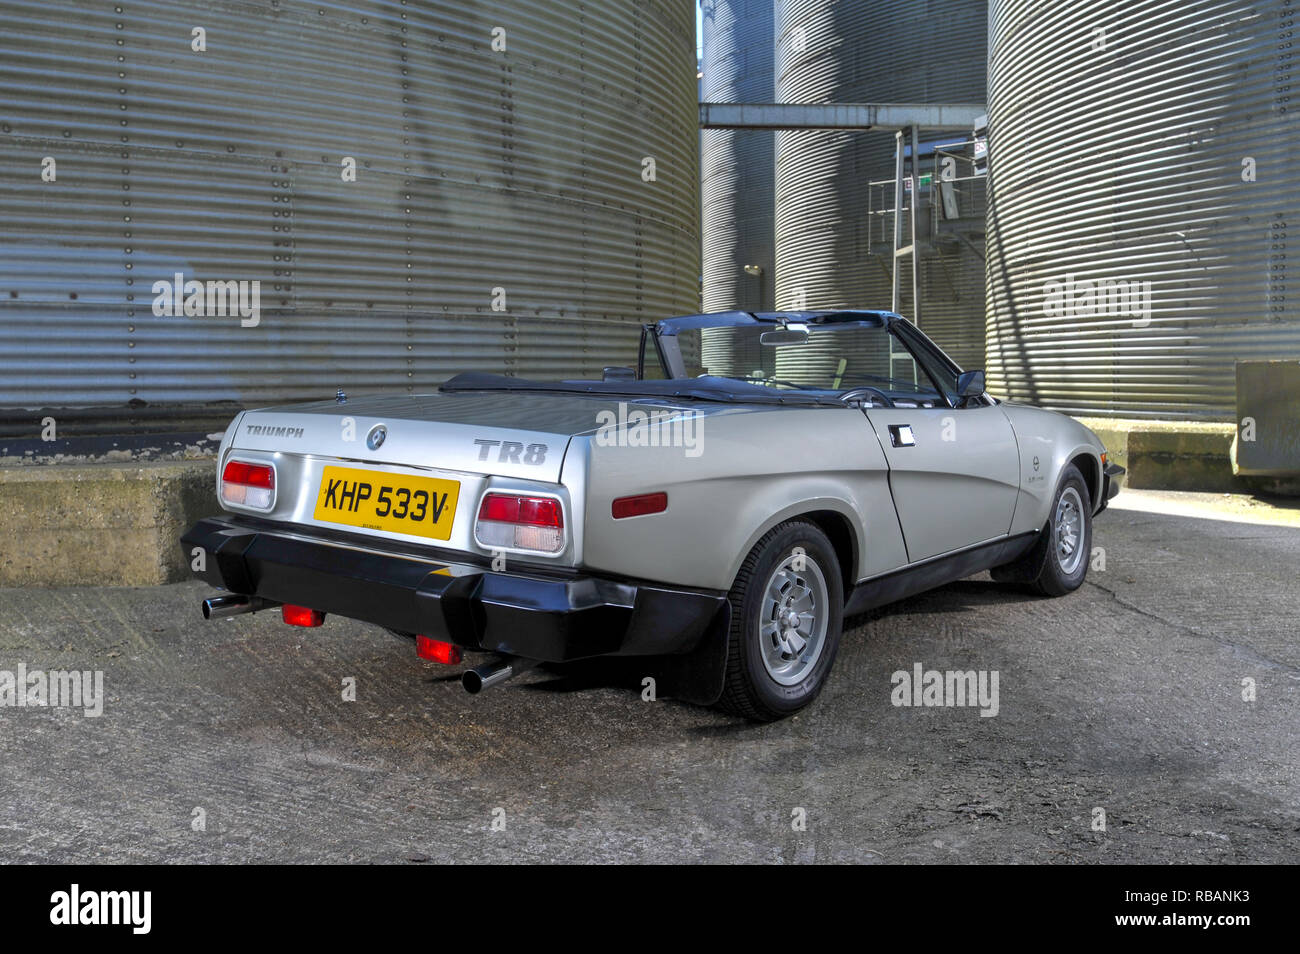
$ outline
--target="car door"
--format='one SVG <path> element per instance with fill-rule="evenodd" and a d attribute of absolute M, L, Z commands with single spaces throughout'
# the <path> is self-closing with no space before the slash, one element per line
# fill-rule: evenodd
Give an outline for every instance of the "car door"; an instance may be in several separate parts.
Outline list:
<path fill-rule="evenodd" d="M 1009 532 L 1019 481 L 1019 468 L 1015 437 L 1006 416 L 998 406 L 959 408 L 871 408 L 865 410 L 888 460 L 890 487 L 911 563 L 1005 536 Z"/>
<path fill-rule="evenodd" d="M 908 348 L 895 355 L 891 375 L 902 378 L 910 374 L 919 383 L 916 397 L 893 408 L 867 407 L 863 409 L 884 451 L 890 470 L 890 487 L 911 563 L 1003 537 L 1009 533 L 1019 485 L 1019 464 L 1016 437 L 1008 419 L 999 406 L 984 401 L 964 407 L 955 407 L 956 376 L 954 370 L 924 350 Z M 898 335 L 900 341 L 909 344 L 906 335 Z"/>

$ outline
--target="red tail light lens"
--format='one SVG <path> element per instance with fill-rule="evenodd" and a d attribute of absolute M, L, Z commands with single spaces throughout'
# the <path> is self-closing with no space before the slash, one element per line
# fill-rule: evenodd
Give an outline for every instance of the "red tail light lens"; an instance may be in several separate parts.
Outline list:
<path fill-rule="evenodd" d="M 667 507 L 667 494 L 663 492 L 652 493 L 618 498 L 612 502 L 612 515 L 614 519 L 619 519 L 663 512 Z"/>
<path fill-rule="evenodd" d="M 427 660 L 449 665 L 459 664 L 462 660 L 462 654 L 460 648 L 451 643 L 416 634 L 416 650 L 419 657 Z"/>
<path fill-rule="evenodd" d="M 556 553 L 563 549 L 564 542 L 562 505 L 557 498 L 501 493 L 489 493 L 482 499 L 475 528 L 475 536 L 480 545 L 492 549 L 506 549 L 525 550 L 543 553 Z"/>
<path fill-rule="evenodd" d="M 274 469 L 268 465 L 260 465 L 239 461 L 231 461 L 227 463 L 222 479 L 228 482 L 270 489 L 274 489 Z"/>
<path fill-rule="evenodd" d="M 558 500 L 552 498 L 530 497 L 491 493 L 483 498 L 479 513 L 479 519 L 559 528 L 563 527 L 562 511 Z"/>
<path fill-rule="evenodd" d="M 325 613 L 305 607 L 288 604 L 283 604 L 282 609 L 282 619 L 286 624 L 304 627 L 318 627 L 322 625 L 325 619 Z"/>
<path fill-rule="evenodd" d="M 558 500 L 551 498 L 519 498 L 519 511 L 517 522 L 528 525 L 559 528 L 563 527 L 562 511 Z"/>
<path fill-rule="evenodd" d="M 275 469 L 269 465 L 233 460 L 228 462 L 222 472 L 220 496 L 226 502 L 256 509 L 270 510 L 274 501 L 275 489 Z"/>
<path fill-rule="evenodd" d="M 478 516 L 480 520 L 488 520 L 514 523 L 518 521 L 520 498 L 498 494 L 489 494 L 483 498 Z"/>

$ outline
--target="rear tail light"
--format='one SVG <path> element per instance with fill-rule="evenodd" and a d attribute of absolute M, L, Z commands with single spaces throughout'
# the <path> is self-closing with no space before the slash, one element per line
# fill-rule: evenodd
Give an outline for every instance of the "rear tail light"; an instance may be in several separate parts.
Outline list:
<path fill-rule="evenodd" d="M 563 549 L 564 541 L 562 505 L 556 498 L 500 493 L 489 493 L 482 499 L 475 528 L 475 536 L 478 543 L 486 548 L 524 550 L 542 553 L 556 553 Z"/>
<path fill-rule="evenodd" d="M 449 665 L 459 664 L 462 660 L 462 654 L 460 648 L 449 642 L 434 639 L 417 633 L 416 640 L 416 646 L 417 654 L 420 658 Z"/>
<path fill-rule="evenodd" d="M 325 613 L 305 607 L 285 603 L 282 607 L 282 619 L 286 624 L 304 627 L 318 627 L 322 625 L 325 619 Z"/>
<path fill-rule="evenodd" d="M 270 510 L 274 501 L 275 489 L 275 471 L 270 465 L 231 460 L 225 465 L 221 479 L 220 498 L 226 502 L 255 509 Z"/>

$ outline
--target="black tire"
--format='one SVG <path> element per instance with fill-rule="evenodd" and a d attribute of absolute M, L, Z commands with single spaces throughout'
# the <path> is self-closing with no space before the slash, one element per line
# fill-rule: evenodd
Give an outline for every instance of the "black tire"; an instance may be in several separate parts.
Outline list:
<path fill-rule="evenodd" d="M 725 688 L 719 703 L 720 708 L 756 721 L 771 721 L 788 716 L 810 704 L 822 689 L 838 649 L 842 629 L 843 587 L 839 563 L 829 539 L 815 524 L 796 519 L 776 526 L 758 541 L 743 562 L 729 596 L 731 611 Z M 770 584 L 780 585 L 773 575 L 797 555 L 796 547 L 803 549 L 802 574 L 786 565 L 786 576 L 795 580 L 786 592 L 806 592 L 814 607 L 821 589 L 825 595 L 825 631 L 819 632 L 820 612 L 810 613 L 818 625 L 809 626 L 819 637 L 805 640 L 805 651 L 789 655 L 790 672 L 780 676 L 797 681 L 783 684 L 765 662 L 764 635 L 759 631 Z M 778 624 L 768 642 L 773 655 L 792 644 L 779 634 L 792 632 Z M 804 640 L 797 629 L 794 640 Z M 780 604 L 773 604 L 774 611 L 780 613 Z"/>
<path fill-rule="evenodd" d="M 992 569 L 991 574 L 995 581 L 1022 583 L 1041 595 L 1061 596 L 1076 590 L 1086 578 L 1091 551 L 1092 529 L 1092 503 L 1086 482 L 1078 468 L 1071 463 L 1063 472 L 1049 510 L 1048 522 L 1039 539 L 1028 553 L 1015 562 Z M 1063 529 L 1058 521 L 1065 516 L 1068 522 L 1070 510 L 1078 514 L 1078 540 L 1067 558 L 1058 542 Z M 1067 498 L 1069 506 L 1062 508 L 1062 501 Z"/>

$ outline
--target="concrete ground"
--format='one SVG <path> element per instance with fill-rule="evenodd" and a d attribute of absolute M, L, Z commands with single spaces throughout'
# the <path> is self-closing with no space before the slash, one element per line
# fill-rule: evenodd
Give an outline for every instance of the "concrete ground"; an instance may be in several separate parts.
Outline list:
<path fill-rule="evenodd" d="M 1128 492 L 1097 522 L 1093 571 L 1082 590 L 1061 600 L 1036 599 L 976 577 L 850 622 L 828 690 L 810 710 L 781 724 L 755 725 L 672 701 L 643 702 L 636 672 L 535 673 L 476 697 L 465 695 L 453 670 L 418 661 L 410 644 L 377 629 L 334 618 L 317 631 L 286 628 L 275 613 L 205 624 L 197 608 L 208 587 L 0 589 L 0 669 L 102 669 L 107 700 L 100 718 L 67 709 L 0 708 L 0 856 L 12 861 L 317 862 L 631 861 L 876 862 L 1296 862 L 1300 857 L 1300 527 L 1295 512 L 1237 498 Z M 923 669 L 998 671 L 999 712 L 984 719 L 975 708 L 893 706 L 891 673 Z M 355 679 L 356 702 L 341 698 L 348 678 Z M 1253 681 L 1255 701 L 1243 701 L 1243 680 Z"/>

